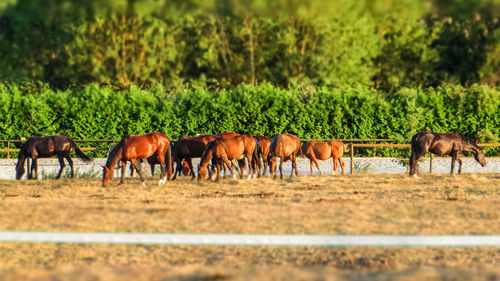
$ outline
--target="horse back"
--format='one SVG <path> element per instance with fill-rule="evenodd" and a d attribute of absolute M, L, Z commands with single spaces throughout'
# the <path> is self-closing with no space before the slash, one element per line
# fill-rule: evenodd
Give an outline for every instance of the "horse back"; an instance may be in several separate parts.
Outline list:
<path fill-rule="evenodd" d="M 170 144 L 170 141 L 168 137 L 162 133 L 158 132 L 154 132 L 143 135 L 129 135 L 124 137 L 122 145 L 124 157 L 127 159 L 147 158 L 152 155 L 159 150 L 159 153 L 164 154 Z"/>
<path fill-rule="evenodd" d="M 271 139 L 267 137 L 263 136 L 253 136 L 259 141 L 259 145 L 260 151 L 262 154 L 262 155 L 266 155 L 268 154 L 270 149 Z"/>
<path fill-rule="evenodd" d="M 273 155 L 277 155 L 281 157 L 285 157 L 293 154 L 297 155 L 301 147 L 300 143 L 300 139 L 293 135 L 290 134 L 286 135 L 276 135 L 272 138 L 270 152 Z"/>
<path fill-rule="evenodd" d="M 329 142 L 314 142 L 314 144 L 312 145 L 314 153 L 316 158 L 320 160 L 325 160 L 330 159 L 333 153 L 332 150 L 332 147 Z"/>
<path fill-rule="evenodd" d="M 412 137 L 411 144 L 412 150 L 418 152 L 425 154 L 425 153 L 430 152 L 440 155 L 449 154 L 453 151 L 459 150 L 460 152 L 464 146 L 464 142 L 465 138 L 461 135 L 457 133 L 453 132 L 447 133 L 438 133 L 432 132 L 426 131 L 428 132 L 421 132 L 416 134 Z"/>
<path fill-rule="evenodd" d="M 179 139 L 174 146 L 173 151 L 174 157 L 181 158 L 188 157 L 195 158 L 202 157 L 203 153 L 206 149 L 208 144 L 205 139 L 201 139 L 196 137 L 195 138 L 183 139 Z"/>
<path fill-rule="evenodd" d="M 246 136 L 239 135 L 234 137 L 226 138 L 220 138 L 215 141 L 216 143 L 215 147 L 217 157 L 221 157 L 224 153 L 228 159 L 232 159 L 237 158 L 244 154 L 248 147 L 247 140 Z"/>

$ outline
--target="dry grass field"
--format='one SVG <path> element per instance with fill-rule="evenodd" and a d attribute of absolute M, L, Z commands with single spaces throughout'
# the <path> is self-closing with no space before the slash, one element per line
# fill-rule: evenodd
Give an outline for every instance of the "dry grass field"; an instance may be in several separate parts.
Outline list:
<path fill-rule="evenodd" d="M 0 230 L 9 230 L 116 232 L 237 233 L 316 234 L 500 234 L 500 174 L 426 175 L 416 179 L 401 175 L 366 175 L 341 176 L 307 176 L 279 181 L 267 177 L 251 181 L 227 179 L 218 184 L 211 182 L 196 183 L 184 178 L 158 187 L 156 179 L 149 179 L 146 187 L 141 186 L 138 179 L 127 179 L 125 186 L 117 186 L 117 179 L 105 190 L 98 179 L 23 181 L 0 181 Z M 500 247 L 286 247 L 182 246 L 27 243 L 0 243 L 0 280 L 250 280 L 500 280 Z"/>

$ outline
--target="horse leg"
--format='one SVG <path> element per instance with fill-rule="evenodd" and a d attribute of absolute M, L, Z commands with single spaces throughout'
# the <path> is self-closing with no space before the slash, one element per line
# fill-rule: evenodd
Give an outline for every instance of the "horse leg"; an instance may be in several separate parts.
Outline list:
<path fill-rule="evenodd" d="M 215 166 L 215 171 L 216 175 L 215 180 L 216 182 L 220 182 L 220 176 L 221 168 L 225 167 L 222 165 L 219 164 L 221 163 L 216 163 Z M 218 162 L 217 160 L 216 162 Z"/>
<path fill-rule="evenodd" d="M 313 174 L 313 162 L 311 158 L 310 160 L 310 169 L 311 177 Z"/>
<path fill-rule="evenodd" d="M 175 166 L 174 174 L 172 180 L 175 180 L 177 176 L 178 173 L 180 176 L 180 171 L 181 167 L 180 163 L 177 161 L 176 163 L 175 161 L 176 168 Z M 182 160 L 181 161 L 182 163 Z"/>
<path fill-rule="evenodd" d="M 165 157 L 161 157 L 159 152 L 158 154 L 157 152 L 157 159 L 159 163 L 160 167 L 160 179 L 158 184 L 161 185 L 166 183 L 167 182 L 167 178 L 170 178 L 171 174 L 170 175 L 170 171 L 168 171 L 168 177 L 167 174 L 167 165 L 165 161 Z"/>
<path fill-rule="evenodd" d="M 34 171 L 35 175 L 35 179 L 39 180 L 38 179 L 38 171 L 37 158 L 36 156 L 32 158 L 32 165 L 31 170 Z"/>
<path fill-rule="evenodd" d="M 187 158 L 187 162 L 190 169 L 190 173 L 192 176 L 192 180 L 196 179 L 195 178 L 194 168 L 192 162 L 192 158 Z"/>
<path fill-rule="evenodd" d="M 252 153 L 248 153 L 248 155 L 246 156 L 248 164 L 248 176 L 247 180 L 250 180 L 252 176 L 255 172 L 254 167 L 252 164 Z M 244 158 L 242 162 L 245 162 Z"/>
<path fill-rule="evenodd" d="M 119 184 L 119 185 L 124 184 L 125 173 L 127 162 L 127 160 L 122 160 L 121 173 L 121 178 Z"/>
<path fill-rule="evenodd" d="M 26 159 L 26 163 L 27 169 L 26 168 L 27 172 L 27 179 L 31 179 L 32 174 L 31 176 L 30 163 L 30 159 L 28 159 L 30 158 Z"/>
<path fill-rule="evenodd" d="M 457 156 L 457 160 L 459 164 L 458 174 L 461 174 L 462 162 L 462 160 L 458 157 Z"/>
<path fill-rule="evenodd" d="M 130 161 L 132 165 L 137 171 L 139 175 L 143 186 L 145 186 L 146 185 L 144 177 L 142 171 L 141 167 L 138 162 L 137 159 L 131 159 Z"/>
<path fill-rule="evenodd" d="M 224 157 L 221 158 L 221 160 L 229 169 L 234 178 L 235 178 L 236 175 L 231 166 L 231 162 L 227 159 L 228 158 L 224 156 Z M 217 173 L 217 177 L 219 177 L 219 173 Z M 222 165 L 219 166 L 223 167 L 224 167 L 223 163 Z M 216 165 L 218 166 L 220 165 Z"/>
<path fill-rule="evenodd" d="M 283 177 L 283 159 L 284 158 L 280 157 L 280 178 L 282 181 Z M 292 171 L 293 173 L 293 170 Z"/>
<path fill-rule="evenodd" d="M 426 152 L 420 152 L 418 153 L 412 149 L 412 152 L 410 158 L 410 176 L 412 176 L 416 177 L 418 173 L 418 160 L 423 156 L 425 156 Z"/>
<path fill-rule="evenodd" d="M 335 172 L 336 172 L 338 168 L 337 159 L 334 155 L 333 157 L 333 174 L 335 174 Z"/>
<path fill-rule="evenodd" d="M 450 174 L 452 175 L 454 171 L 455 166 L 455 162 L 458 157 L 458 156 L 456 152 L 452 151 L 451 156 L 452 157 L 451 164 L 451 170 Z"/>
<path fill-rule="evenodd" d="M 59 172 L 58 173 L 56 177 L 56 179 L 59 179 L 61 176 L 63 170 L 65 166 L 64 159 L 64 155 L 63 157 L 62 152 L 57 152 L 57 156 L 60 166 Z"/>
<path fill-rule="evenodd" d="M 151 175 L 154 177 L 155 171 L 155 164 L 150 164 Z"/>
<path fill-rule="evenodd" d="M 340 166 L 342 170 L 342 175 L 345 175 L 344 170 L 345 165 L 343 159 L 342 161 L 342 157 L 339 157 L 338 160 Z"/>
<path fill-rule="evenodd" d="M 69 151 L 65 151 L 64 154 L 65 159 L 68 161 L 71 171 L 71 178 L 75 177 L 74 176 L 74 169 L 73 162 L 70 156 L 70 151 L 68 150 Z"/>
<path fill-rule="evenodd" d="M 292 158 L 292 164 L 295 170 L 295 173 L 297 177 L 299 176 L 298 172 L 297 165 L 296 161 L 297 155 L 293 155 Z M 290 177 L 291 179 L 292 175 L 292 173 Z M 321 174 L 321 169 L 320 172 Z M 319 170 L 319 167 L 318 168 Z"/>
<path fill-rule="evenodd" d="M 262 162 L 263 160 L 263 164 L 264 170 L 263 168 L 262 176 L 265 176 L 267 171 L 267 168 L 268 164 L 266 158 L 267 160 L 267 155 L 264 156 L 263 154 Z M 260 162 L 260 159 L 259 160 Z"/>

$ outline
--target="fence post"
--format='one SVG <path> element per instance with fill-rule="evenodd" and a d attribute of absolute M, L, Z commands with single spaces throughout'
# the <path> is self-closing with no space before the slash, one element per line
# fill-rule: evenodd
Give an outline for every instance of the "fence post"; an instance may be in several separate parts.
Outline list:
<path fill-rule="evenodd" d="M 7 159 L 10 159 L 10 140 L 8 140 L 7 143 Z"/>
<path fill-rule="evenodd" d="M 429 173 L 432 174 L 433 164 L 433 157 L 432 153 L 428 153 L 430 154 L 430 169 Z"/>
<path fill-rule="evenodd" d="M 376 157 L 376 148 L 374 145 L 373 150 L 373 157 Z M 376 141 L 374 141 L 374 144 L 376 144 Z"/>
<path fill-rule="evenodd" d="M 351 156 L 350 154 L 351 161 L 350 165 L 351 167 L 351 174 L 354 174 L 354 168 L 353 161 L 354 155 L 353 151 L 354 151 L 355 144 L 351 144 Z"/>

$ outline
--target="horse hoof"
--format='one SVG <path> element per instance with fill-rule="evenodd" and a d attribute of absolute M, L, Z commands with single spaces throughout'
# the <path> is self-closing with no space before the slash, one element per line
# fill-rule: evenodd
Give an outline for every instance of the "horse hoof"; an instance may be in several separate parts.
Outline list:
<path fill-rule="evenodd" d="M 237 178 L 235 173 L 234 175 L 233 173 L 233 179 L 236 179 Z"/>
<path fill-rule="evenodd" d="M 248 175 L 247 179 L 248 181 L 252 179 L 252 176 L 250 175 Z"/>
<path fill-rule="evenodd" d="M 141 183 L 143 184 L 141 185 L 146 186 L 146 183 L 144 182 Z"/>

